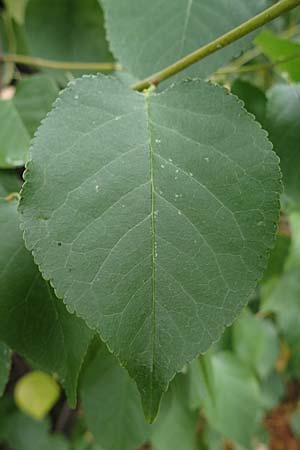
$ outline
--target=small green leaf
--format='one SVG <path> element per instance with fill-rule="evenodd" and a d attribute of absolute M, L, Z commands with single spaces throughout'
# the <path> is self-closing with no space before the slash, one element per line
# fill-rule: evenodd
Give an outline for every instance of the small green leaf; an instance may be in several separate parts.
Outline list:
<path fill-rule="evenodd" d="M 75 407 L 78 375 L 86 352 L 93 334 L 85 325 L 83 321 L 68 313 L 62 301 L 56 298 L 52 289 L 42 278 L 29 252 L 25 249 L 20 230 L 16 202 L 7 202 L 0 199 L 0 232 L 2 245 L 0 255 L 0 338 L 19 353 L 24 356 L 37 367 L 47 372 L 58 373 L 60 380 L 65 388 L 71 405 Z"/>
<path fill-rule="evenodd" d="M 274 145 L 274 148 L 280 158 L 283 175 L 284 191 L 290 203 L 289 206 L 300 211 L 300 154 L 299 150 L 300 134 L 300 85 L 296 84 L 288 85 L 276 85 L 268 92 L 267 119 L 266 127 L 269 132 L 270 138 Z"/>
<path fill-rule="evenodd" d="M 6 101 L 0 100 L 0 168 L 4 169 L 23 166 L 27 158 L 30 140 L 29 135 L 12 101 Z"/>
<path fill-rule="evenodd" d="M 109 353 L 104 344 L 100 344 L 101 347 L 94 359 L 89 365 L 83 375 L 81 390 L 82 403 L 87 425 L 90 430 L 93 434 L 97 443 L 106 450 L 131 450 L 136 448 L 148 439 L 149 431 L 149 427 L 144 418 L 139 394 L 135 384 L 129 377 L 126 371 L 118 365 L 118 363 L 114 356 Z"/>
<path fill-rule="evenodd" d="M 163 399 L 161 409 L 157 420 L 153 427 L 150 441 L 156 450 L 195 450 L 196 446 L 196 426 L 199 419 L 199 411 L 190 411 L 189 404 L 189 390 L 188 377 L 185 375 L 177 375 L 175 379 L 172 383 L 169 390 Z"/>
<path fill-rule="evenodd" d="M 15 95 L 13 99 L 13 102 L 30 135 L 33 136 L 42 119 L 44 118 L 50 109 L 59 92 L 59 88 L 53 79 L 45 75 L 35 75 L 30 77 L 22 79 L 17 86 Z"/>
<path fill-rule="evenodd" d="M 250 444 L 262 414 L 262 403 L 260 398 L 259 387 L 257 381 L 251 372 L 244 366 L 230 352 L 223 352 L 212 355 L 211 360 L 213 375 L 213 397 L 206 395 L 204 402 L 204 409 L 205 415 L 211 427 L 223 434 L 226 438 L 230 439 L 250 449 Z"/>
<path fill-rule="evenodd" d="M 200 80 L 182 82 L 160 94 L 143 94 L 132 91 L 112 77 L 96 76 L 76 80 L 62 94 L 33 141 L 32 160 L 28 165 L 21 206 L 26 244 L 33 253 L 46 279 L 51 279 L 58 295 L 93 328 L 100 332 L 103 339 L 136 381 L 142 396 L 146 416 L 152 420 L 157 413 L 160 398 L 176 372 L 219 338 L 227 324 L 231 324 L 248 299 L 265 267 L 270 249 L 273 245 L 279 206 L 280 178 L 278 162 L 264 131 L 242 107 L 236 98 L 223 89 Z"/>
<path fill-rule="evenodd" d="M 266 55 L 270 58 L 272 62 L 276 63 L 276 68 L 278 70 L 284 75 L 294 81 L 300 81 L 300 44 L 296 42 L 278 37 L 269 30 L 265 30 L 256 38 L 255 42 Z M 280 64 L 277 64 L 279 61 L 284 61 Z"/>
<path fill-rule="evenodd" d="M 279 352 L 279 342 L 275 327 L 273 325 L 270 321 L 257 318 L 247 311 L 246 311 L 233 326 L 233 347 L 238 357 L 242 363 L 255 371 L 263 379 L 269 375 L 275 365 Z"/>
<path fill-rule="evenodd" d="M 196 0 L 151 0 L 132 0 L 128 1 L 120 0 L 102 0 L 105 16 L 109 42 L 113 53 L 127 71 L 138 78 L 147 77 L 173 63 L 189 53 L 210 42 L 250 18 L 263 9 L 263 2 L 259 0 Z M 179 77 L 188 76 L 206 77 L 236 56 L 249 45 L 253 36 L 250 35 L 209 57 L 180 74 Z"/>
<path fill-rule="evenodd" d="M 0 342 L 0 396 L 2 396 L 5 388 L 8 381 L 11 365 L 11 352 L 7 345 L 2 342 Z"/>
<path fill-rule="evenodd" d="M 34 371 L 25 375 L 19 379 L 15 387 L 14 393 L 14 397 L 17 405 L 20 409 L 31 417 L 37 420 L 43 420 L 45 417 L 52 408 L 59 398 L 60 392 L 59 386 L 53 378 L 44 372 L 38 371 Z"/>
<path fill-rule="evenodd" d="M 274 286 L 267 296 L 264 296 L 264 301 L 262 307 L 262 311 L 272 312 L 276 313 L 279 327 L 288 343 L 291 345 L 296 344 L 299 348 L 300 330 L 300 284 L 299 269 L 295 268 L 285 273 Z"/>

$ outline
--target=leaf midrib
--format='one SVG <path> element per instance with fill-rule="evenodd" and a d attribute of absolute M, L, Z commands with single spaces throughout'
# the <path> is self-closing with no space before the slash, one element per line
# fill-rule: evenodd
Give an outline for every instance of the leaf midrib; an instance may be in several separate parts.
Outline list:
<path fill-rule="evenodd" d="M 147 121 L 147 128 L 149 145 L 150 157 L 150 191 L 151 213 L 150 211 L 151 219 L 151 226 L 150 230 L 151 236 L 151 248 L 152 282 L 152 316 L 151 339 L 151 375 L 150 384 L 151 396 L 150 400 L 151 408 L 152 410 L 153 392 L 154 359 L 155 349 L 156 320 L 155 286 L 156 284 L 156 279 L 155 275 L 156 271 L 156 264 L 155 260 L 156 256 L 156 244 L 155 211 L 155 197 L 154 174 L 154 152 L 152 138 L 152 134 L 150 116 L 150 93 L 146 93 L 145 98 Z"/>

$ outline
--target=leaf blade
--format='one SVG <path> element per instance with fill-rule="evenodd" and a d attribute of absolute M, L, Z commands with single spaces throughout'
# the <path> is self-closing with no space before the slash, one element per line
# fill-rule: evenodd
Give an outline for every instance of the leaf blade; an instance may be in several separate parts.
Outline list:
<path fill-rule="evenodd" d="M 126 88 L 115 79 L 99 76 L 81 78 L 65 90 L 34 140 L 33 159 L 28 165 L 21 205 L 26 244 L 33 253 L 46 279 L 51 279 L 57 294 L 95 329 L 136 381 L 142 394 L 145 414 L 151 421 L 156 416 L 161 395 L 169 382 L 185 363 L 206 350 L 221 334 L 225 326 L 231 323 L 247 300 L 266 264 L 268 253 L 274 242 L 280 186 L 278 162 L 265 133 L 235 98 L 220 88 L 197 80 L 180 83 L 161 94 L 146 96 Z M 46 185 L 40 167 L 45 167 L 45 157 L 51 159 L 44 175 L 52 182 Z M 87 149 L 86 153 L 81 152 L 83 143 Z"/>

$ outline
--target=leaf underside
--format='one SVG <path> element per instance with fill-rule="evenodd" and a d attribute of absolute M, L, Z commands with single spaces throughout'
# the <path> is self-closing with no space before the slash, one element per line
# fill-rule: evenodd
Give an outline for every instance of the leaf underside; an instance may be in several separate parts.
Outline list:
<path fill-rule="evenodd" d="M 103 339 L 136 381 L 142 396 L 146 416 L 151 420 L 155 417 L 162 393 L 176 372 L 219 338 L 225 326 L 232 323 L 254 288 L 266 265 L 269 249 L 273 246 L 279 205 L 280 179 L 278 160 L 265 133 L 235 98 L 222 88 L 197 80 L 182 82 L 160 94 L 141 94 L 128 89 L 115 79 L 102 76 L 83 78 L 71 83 L 58 100 L 33 141 L 32 160 L 28 165 L 20 209 L 22 214 L 26 245 L 31 250 L 45 278 L 50 279 L 58 296 L 93 328 L 99 331 Z"/>

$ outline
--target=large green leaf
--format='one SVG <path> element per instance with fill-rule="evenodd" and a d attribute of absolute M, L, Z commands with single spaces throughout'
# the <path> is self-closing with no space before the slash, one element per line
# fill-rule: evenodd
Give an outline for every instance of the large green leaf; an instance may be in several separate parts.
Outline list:
<path fill-rule="evenodd" d="M 134 450 L 141 444 L 146 441 L 150 430 L 143 416 L 141 403 L 139 394 L 135 384 L 129 377 L 128 373 L 122 368 L 118 364 L 117 360 L 111 355 L 103 344 L 93 360 L 89 365 L 83 376 L 81 390 L 82 403 L 87 425 L 90 430 L 93 434 L 97 443 L 105 450 Z"/>
<path fill-rule="evenodd" d="M 0 100 L 0 125 L 1 123 L 0 132 L 0 168 L 4 169 L 16 167 L 24 165 L 26 160 L 29 147 L 30 137 L 12 101 L 6 101 Z"/>
<path fill-rule="evenodd" d="M 256 42 L 263 52 L 270 58 L 272 62 L 276 63 L 276 67 L 283 75 L 287 75 L 290 79 L 296 81 L 300 81 L 300 43 L 278 37 L 269 30 L 265 30 L 256 38 Z M 280 61 L 284 61 L 283 63 L 277 64 Z"/>
<path fill-rule="evenodd" d="M 14 104 L 30 135 L 33 136 L 42 119 L 44 118 L 50 109 L 59 92 L 59 88 L 53 79 L 45 75 L 36 75 L 24 79 L 19 82 L 17 86 L 15 95 L 13 99 Z"/>
<path fill-rule="evenodd" d="M 288 85 L 276 85 L 268 92 L 267 117 L 267 128 L 269 132 L 270 138 L 274 145 L 274 148 L 280 157 L 285 193 L 290 202 L 290 206 L 294 208 L 300 209 L 300 149 L 299 145 L 300 139 L 300 85 L 294 84 Z"/>
<path fill-rule="evenodd" d="M 0 342 L 0 396 L 2 396 L 8 380 L 11 366 L 11 352 L 7 345 L 2 342 Z"/>
<path fill-rule="evenodd" d="M 160 70 L 203 45 L 213 40 L 249 18 L 262 9 L 264 2 L 260 0 L 238 0 L 179 0 L 132 0 L 128 1 L 120 0 L 103 0 L 108 37 L 113 53 L 120 61 L 123 67 L 138 78 L 143 78 Z M 189 75 L 200 76 L 207 76 L 239 54 L 251 41 L 251 36 L 249 36 L 209 57 L 184 73 Z"/>
<path fill-rule="evenodd" d="M 111 61 L 112 58 L 107 45 L 103 23 L 103 15 L 102 10 L 97 0 L 29 0 L 27 5 L 25 26 L 29 50 L 33 56 L 55 60 L 79 62 L 100 62 Z M 81 72 L 75 71 L 76 76 Z M 63 77 L 60 74 L 59 79 Z"/>
<path fill-rule="evenodd" d="M 82 362 L 91 338 L 92 332 L 87 328 L 82 320 L 68 313 L 62 301 L 57 299 L 48 284 L 42 278 L 29 253 L 25 248 L 19 226 L 16 203 L 0 200 L 0 230 L 1 238 L 0 267 L 0 339 L 43 370 L 50 372 L 57 372 L 67 392 L 71 404 L 75 406 L 77 381 Z"/>
<path fill-rule="evenodd" d="M 265 133 L 235 98 L 222 88 L 200 81 L 184 81 L 161 94 L 142 94 L 132 91 L 113 78 L 100 76 L 83 78 L 74 82 L 65 90 L 38 132 L 33 143 L 32 160 L 28 165 L 21 207 L 26 241 L 46 279 L 51 279 L 58 295 L 93 328 L 99 330 L 103 339 L 137 382 L 142 395 L 146 416 L 154 419 L 161 395 L 174 375 L 185 363 L 210 347 L 246 303 L 265 267 L 269 250 L 273 246 L 278 212 L 278 194 L 280 187 L 278 162 Z"/>

